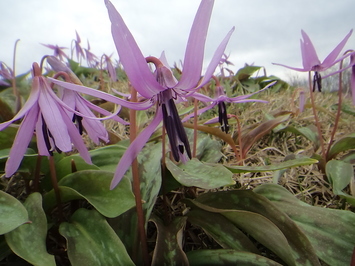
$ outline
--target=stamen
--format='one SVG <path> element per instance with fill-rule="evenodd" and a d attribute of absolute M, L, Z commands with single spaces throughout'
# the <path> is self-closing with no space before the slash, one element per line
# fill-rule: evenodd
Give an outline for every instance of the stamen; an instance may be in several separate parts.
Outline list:
<path fill-rule="evenodd" d="M 321 92 L 322 86 L 322 82 L 321 84 L 322 79 L 320 74 L 318 73 L 320 72 L 315 71 L 313 79 L 313 92 L 315 92 L 315 88 L 317 84 L 318 91 Z"/>
<path fill-rule="evenodd" d="M 224 102 L 219 102 L 218 104 L 219 122 L 221 126 L 221 130 L 227 134 L 230 128 L 228 121 L 226 106 Z"/>
<path fill-rule="evenodd" d="M 84 130 L 84 128 L 82 124 L 82 119 L 83 119 L 82 117 L 75 114 L 74 115 L 72 121 L 74 123 L 77 125 L 80 135 L 82 135 Z"/>
<path fill-rule="evenodd" d="M 50 142 L 48 132 L 49 134 L 48 128 L 43 118 L 43 115 L 42 117 L 42 131 L 44 138 L 45 143 L 48 151 L 51 157 L 52 155 L 53 157 L 53 153 L 52 151 Z"/>

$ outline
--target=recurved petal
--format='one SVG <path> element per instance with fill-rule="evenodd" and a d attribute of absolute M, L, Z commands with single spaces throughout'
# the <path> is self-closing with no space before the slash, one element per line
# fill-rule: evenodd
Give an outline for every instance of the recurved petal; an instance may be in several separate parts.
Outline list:
<path fill-rule="evenodd" d="M 2 130 L 15 121 L 21 118 L 28 112 L 29 112 L 38 101 L 39 95 L 39 88 L 38 81 L 35 77 L 33 80 L 32 87 L 32 89 L 28 99 L 24 105 L 16 115 L 10 120 L 6 122 L 0 124 L 0 131 Z"/>
<path fill-rule="evenodd" d="M 210 81 L 211 78 L 214 73 L 216 68 L 220 62 L 222 57 L 223 56 L 227 45 L 231 36 L 234 31 L 235 27 L 233 27 L 228 33 L 222 41 L 215 52 L 210 63 L 209 64 L 206 70 L 205 74 L 200 83 L 198 87 L 200 88 Z"/>
<path fill-rule="evenodd" d="M 50 81 L 62 87 L 75 91 L 85 94 L 93 96 L 98 98 L 124 106 L 131 109 L 138 110 L 145 110 L 153 106 L 154 103 L 153 103 L 149 100 L 142 102 L 131 102 L 123 100 L 115 96 L 108 94 L 104 92 L 80 85 L 75 84 L 71 83 L 65 82 L 51 78 L 48 78 Z"/>
<path fill-rule="evenodd" d="M 319 65 L 321 64 L 320 60 L 319 60 L 315 49 L 308 35 L 302 30 L 301 29 L 301 33 L 303 38 L 303 43 L 301 40 L 301 48 L 303 63 L 304 69 L 308 69 L 306 71 L 310 70 L 312 67 L 313 66 Z"/>
<path fill-rule="evenodd" d="M 203 0 L 200 5 L 195 17 L 190 33 L 185 53 L 182 75 L 177 87 L 185 89 L 192 88 L 196 87 L 199 80 L 200 80 L 203 61 L 205 43 L 212 10 L 214 4 L 214 0 Z"/>
<path fill-rule="evenodd" d="M 120 160 L 118 165 L 116 169 L 114 177 L 111 183 L 110 189 L 114 189 L 121 180 L 131 165 L 133 161 L 138 155 L 144 146 L 163 118 L 161 109 L 159 108 L 156 113 L 155 117 L 151 122 L 138 136 L 130 145 Z"/>
<path fill-rule="evenodd" d="M 155 79 L 146 62 L 145 58 L 141 52 L 131 33 L 118 12 L 110 1 L 105 0 L 105 3 L 108 10 L 111 26 L 112 34 L 120 60 L 129 79 L 133 87 L 143 96 L 147 98 L 150 98 L 161 91 L 165 90 Z"/>
<path fill-rule="evenodd" d="M 344 47 L 346 43 L 351 35 L 353 30 L 351 30 L 345 37 L 334 49 L 324 60 L 322 64 L 324 68 L 325 66 L 326 68 L 332 66 L 335 61 L 340 53 Z"/>
<path fill-rule="evenodd" d="M 12 147 L 10 153 L 9 157 L 6 162 L 5 171 L 6 176 L 9 177 L 15 173 L 19 166 L 25 153 L 29 143 L 33 135 L 34 130 L 39 110 L 38 105 L 34 105 L 24 118 L 19 128 L 17 133 Z"/>

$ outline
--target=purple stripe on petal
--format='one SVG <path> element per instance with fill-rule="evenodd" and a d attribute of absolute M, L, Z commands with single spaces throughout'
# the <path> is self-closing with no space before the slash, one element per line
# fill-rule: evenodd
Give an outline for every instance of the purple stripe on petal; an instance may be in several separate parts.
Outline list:
<path fill-rule="evenodd" d="M 197 86 L 198 81 L 200 80 L 204 54 L 204 48 L 209 24 L 213 6 L 215 1 L 211 0 L 203 0 L 200 5 L 195 17 L 190 33 L 185 53 L 183 69 L 180 81 L 179 82 L 176 87 L 184 89 L 189 89 Z"/>
<path fill-rule="evenodd" d="M 133 87 L 143 96 L 147 98 L 150 98 L 161 91 L 166 90 L 156 80 L 149 68 L 145 59 L 133 37 L 122 18 L 110 1 L 104 0 L 107 7 L 111 23 L 112 34 L 120 60 L 129 79 Z"/>
<path fill-rule="evenodd" d="M 159 108 L 156 113 L 155 117 L 151 122 L 138 136 L 130 145 L 120 160 L 115 172 L 115 174 L 110 186 L 110 189 L 114 189 L 121 180 L 131 165 L 133 161 L 138 155 L 144 146 L 163 118 L 161 108 Z"/>
<path fill-rule="evenodd" d="M 34 105 L 31 110 L 27 113 L 20 126 L 17 133 L 12 147 L 10 153 L 9 157 L 6 163 L 5 169 L 5 173 L 8 178 L 13 175 L 18 168 L 27 149 L 29 143 L 33 135 L 34 130 L 36 121 L 38 116 L 38 112 L 39 110 L 38 105 Z"/>

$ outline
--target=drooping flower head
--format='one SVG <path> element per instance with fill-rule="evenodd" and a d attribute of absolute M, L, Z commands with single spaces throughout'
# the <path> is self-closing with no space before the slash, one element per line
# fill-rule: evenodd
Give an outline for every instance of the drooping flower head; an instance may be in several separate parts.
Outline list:
<path fill-rule="evenodd" d="M 111 22 L 112 35 L 122 64 L 131 84 L 141 96 L 159 104 L 154 118 L 150 125 L 134 140 L 120 161 L 116 171 L 115 176 L 111 184 L 111 188 L 115 187 L 122 178 L 126 171 L 152 134 L 162 119 L 167 130 L 172 151 L 175 159 L 179 160 L 181 156 L 189 155 L 189 145 L 185 139 L 182 126 L 176 110 L 175 101 L 184 100 L 184 97 L 190 95 L 199 88 L 206 84 L 210 80 L 224 53 L 225 48 L 234 29 L 231 30 L 223 40 L 217 49 L 209 65 L 203 78 L 201 76 L 205 42 L 214 0 L 202 0 L 194 20 L 190 33 L 185 53 L 183 68 L 180 80 L 174 79 L 171 70 L 161 60 L 161 64 L 155 59 L 155 76 L 151 71 L 147 64 L 147 60 L 142 54 L 131 33 L 128 29 L 120 15 L 110 1 L 105 0 Z M 153 62 L 149 57 L 148 62 Z"/>
<path fill-rule="evenodd" d="M 37 63 L 34 63 L 32 71 L 33 75 L 31 94 L 28 99 L 20 111 L 10 120 L 0 124 L 0 130 L 4 129 L 14 122 L 22 118 L 24 118 L 19 128 L 12 147 L 5 168 L 5 173 L 7 177 L 11 176 L 18 168 L 29 144 L 34 132 L 37 140 L 38 154 L 46 156 L 52 155 L 55 150 L 59 152 L 68 152 L 72 150 L 74 145 L 77 149 L 82 157 L 87 163 L 91 163 L 90 156 L 78 130 L 69 117 L 64 109 L 66 105 L 62 102 L 52 90 L 45 77 L 41 76 L 41 71 Z"/>
<path fill-rule="evenodd" d="M 315 49 L 308 35 L 302 30 L 301 32 L 303 39 L 300 40 L 301 52 L 302 56 L 303 68 L 298 68 L 287 66 L 282 64 L 274 63 L 272 64 L 283 66 L 290 69 L 298 71 L 305 72 L 314 71 L 315 75 L 314 74 L 314 78 L 313 91 L 317 84 L 318 90 L 321 90 L 321 76 L 319 72 L 322 72 L 328 69 L 348 56 L 348 55 L 343 56 L 339 58 L 338 57 L 352 33 L 352 29 L 345 37 L 322 62 L 319 59 Z M 328 76 L 338 73 L 338 71 L 327 75 Z"/>

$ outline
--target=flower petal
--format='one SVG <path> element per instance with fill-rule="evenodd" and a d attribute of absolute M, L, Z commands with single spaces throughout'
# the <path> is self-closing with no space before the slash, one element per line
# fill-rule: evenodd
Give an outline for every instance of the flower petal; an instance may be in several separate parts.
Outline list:
<path fill-rule="evenodd" d="M 133 87 L 143 96 L 149 98 L 166 89 L 156 81 L 154 76 L 150 70 L 146 61 L 131 33 L 124 22 L 122 18 L 110 1 L 105 0 L 106 7 L 107 7 L 111 24 L 111 28 L 112 34 L 120 60 L 129 79 Z"/>
<path fill-rule="evenodd" d="M 124 106 L 131 109 L 138 110 L 145 110 L 153 106 L 153 103 L 149 100 L 142 102 L 138 102 L 140 103 L 126 101 L 119 98 L 115 96 L 108 94 L 104 92 L 87 87 L 84 86 L 71 83 L 65 82 L 51 78 L 46 78 L 48 79 L 52 82 L 62 87 L 75 91 L 89 95 L 120 105 Z"/>
<path fill-rule="evenodd" d="M 62 109 L 57 102 L 51 96 L 48 91 L 52 89 L 48 85 L 43 78 L 39 77 L 42 81 L 43 88 L 39 98 L 39 105 L 45 122 L 48 128 L 54 139 L 56 145 L 60 150 L 65 152 L 70 151 L 72 147 L 70 139 L 66 125 L 63 120 L 63 117 L 59 109 Z M 67 114 L 64 115 L 68 118 Z"/>
<path fill-rule="evenodd" d="M 15 173 L 18 168 L 27 149 L 29 143 L 33 135 L 34 130 L 36 122 L 38 115 L 39 109 L 38 105 L 34 105 L 24 118 L 20 126 L 16 135 L 15 139 L 5 166 L 5 173 L 8 178 Z"/>
<path fill-rule="evenodd" d="M 32 85 L 32 89 L 28 99 L 24 105 L 16 115 L 10 120 L 0 124 L 0 131 L 2 130 L 15 121 L 21 118 L 26 115 L 26 113 L 30 111 L 37 102 L 39 97 L 39 87 L 38 82 L 34 78 Z"/>
<path fill-rule="evenodd" d="M 214 73 L 216 68 L 220 62 L 223 55 L 224 55 L 226 47 L 232 34 L 234 31 L 235 27 L 233 27 L 228 33 L 222 41 L 215 52 L 206 70 L 205 74 L 200 83 L 198 87 L 199 88 L 203 86 L 208 82 L 209 82 L 211 78 Z"/>
<path fill-rule="evenodd" d="M 319 60 L 315 49 L 308 35 L 302 30 L 301 29 L 302 38 L 303 36 L 303 41 L 301 41 L 301 48 L 303 63 L 304 69 L 309 69 L 309 70 L 314 66 L 319 65 L 321 64 L 320 60 Z"/>
<path fill-rule="evenodd" d="M 63 120 L 66 125 L 71 141 L 79 152 L 80 156 L 83 158 L 86 163 L 91 164 L 92 164 L 91 158 L 86 146 L 78 130 L 66 114 L 64 110 L 63 109 L 59 109 L 60 112 Z"/>
<path fill-rule="evenodd" d="M 130 145 L 120 160 L 118 165 L 116 169 L 114 177 L 111 183 L 110 189 L 114 189 L 121 180 L 131 165 L 133 161 L 138 155 L 147 142 L 154 131 L 162 120 L 163 119 L 161 108 L 158 109 L 154 118 L 151 122 L 138 136 Z"/>
<path fill-rule="evenodd" d="M 196 87 L 199 80 L 200 80 L 204 54 L 204 50 L 206 38 L 212 10 L 214 4 L 214 0 L 205 0 L 201 2 L 201 3 L 195 17 L 190 33 L 185 53 L 182 75 L 180 80 L 176 87 L 185 89 L 190 88 Z"/>
<path fill-rule="evenodd" d="M 344 47 L 346 43 L 351 35 L 353 30 L 351 30 L 345 37 L 334 49 L 324 60 L 322 64 L 323 67 L 327 68 L 332 66 L 340 53 Z"/>
<path fill-rule="evenodd" d="M 42 114 L 43 113 L 39 112 L 36 124 L 36 139 L 38 151 L 38 154 L 44 156 L 50 156 L 47 145 L 46 144 L 44 139 L 43 130 L 43 123 Z"/>

